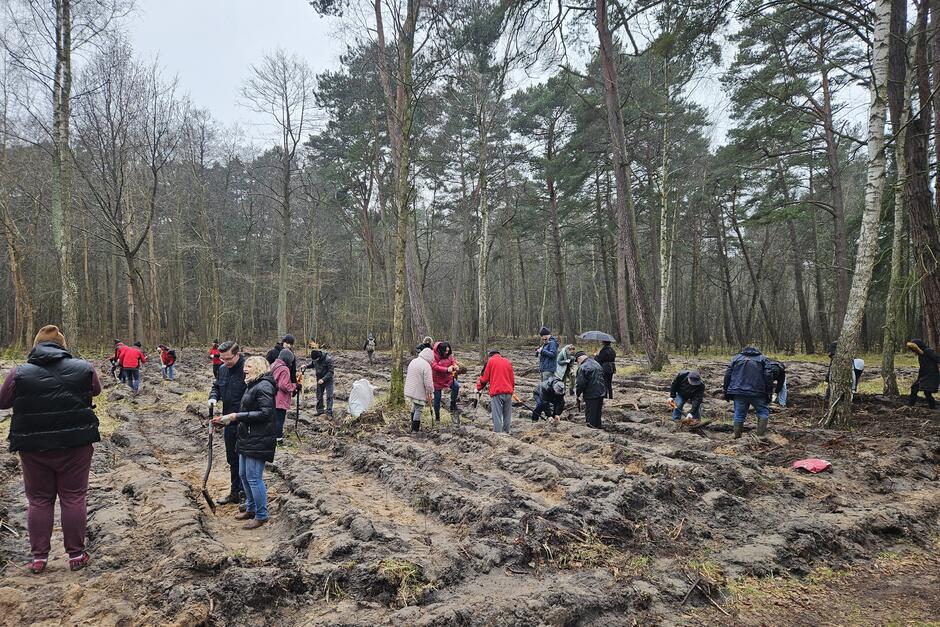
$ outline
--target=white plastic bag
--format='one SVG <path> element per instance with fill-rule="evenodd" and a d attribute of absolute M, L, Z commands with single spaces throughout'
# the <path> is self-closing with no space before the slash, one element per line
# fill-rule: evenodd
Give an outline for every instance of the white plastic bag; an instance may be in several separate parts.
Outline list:
<path fill-rule="evenodd" d="M 355 381 L 349 394 L 348 399 L 349 413 L 354 417 L 358 417 L 372 406 L 374 399 L 374 392 L 376 388 L 366 379 L 363 378 Z"/>

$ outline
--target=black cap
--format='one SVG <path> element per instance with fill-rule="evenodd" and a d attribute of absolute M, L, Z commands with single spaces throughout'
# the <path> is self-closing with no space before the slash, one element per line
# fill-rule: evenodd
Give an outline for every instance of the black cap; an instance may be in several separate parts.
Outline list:
<path fill-rule="evenodd" d="M 283 343 L 288 343 L 292 345 L 295 343 L 295 339 L 293 335 L 289 334 L 288 334 L 283 337 L 282 342 Z"/>
<path fill-rule="evenodd" d="M 496 354 L 500 354 L 500 351 L 497 349 L 493 349 L 488 352 L 489 357 L 490 356 L 492 356 Z"/>
<path fill-rule="evenodd" d="M 576 362 L 581 356 L 588 356 L 586 355 L 588 354 L 583 351 L 579 351 L 575 353 L 574 358 Z"/>
<path fill-rule="evenodd" d="M 542 336 L 546 335 L 550 335 L 550 330 L 547 326 L 543 326 L 540 330 L 539 335 Z"/>
<path fill-rule="evenodd" d="M 702 382 L 700 372 L 696 370 L 688 371 L 687 381 L 692 385 L 700 385 Z"/>

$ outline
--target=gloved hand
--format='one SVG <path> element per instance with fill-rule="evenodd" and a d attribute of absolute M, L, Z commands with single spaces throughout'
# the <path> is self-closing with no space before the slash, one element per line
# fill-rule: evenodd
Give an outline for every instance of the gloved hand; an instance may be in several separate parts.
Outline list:
<path fill-rule="evenodd" d="M 213 398 L 210 398 L 208 402 L 209 406 L 213 408 L 214 408 L 217 402 L 217 400 Z"/>

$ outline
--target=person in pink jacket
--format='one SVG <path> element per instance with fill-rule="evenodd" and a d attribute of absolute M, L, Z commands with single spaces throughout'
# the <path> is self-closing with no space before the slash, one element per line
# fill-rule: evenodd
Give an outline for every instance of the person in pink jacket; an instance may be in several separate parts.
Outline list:
<path fill-rule="evenodd" d="M 420 422 L 421 414 L 426 404 L 431 404 L 434 388 L 432 369 L 433 355 L 431 348 L 425 348 L 420 351 L 419 355 L 410 362 L 407 371 L 404 388 L 404 396 L 412 402 L 412 432 L 418 432 L 420 428 Z"/>
<path fill-rule="evenodd" d="M 290 409 L 292 396 L 299 385 L 291 382 L 290 367 L 296 358 L 289 349 L 282 349 L 272 365 L 271 370 L 275 380 L 275 418 L 276 440 L 277 446 L 283 446 L 283 434 L 287 411 Z"/>
<path fill-rule="evenodd" d="M 454 375 L 458 372 L 458 366 L 449 342 L 438 341 L 433 347 L 434 359 L 432 363 L 432 370 L 434 386 L 433 406 L 435 423 L 440 420 L 440 412 L 443 390 L 450 389 L 450 404 L 449 409 L 452 415 L 457 411 L 457 399 L 460 386 Z"/>

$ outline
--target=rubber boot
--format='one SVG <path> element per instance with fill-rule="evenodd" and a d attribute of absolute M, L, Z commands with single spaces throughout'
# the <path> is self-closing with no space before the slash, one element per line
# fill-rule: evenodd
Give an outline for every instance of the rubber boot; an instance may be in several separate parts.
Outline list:
<path fill-rule="evenodd" d="M 738 439 L 741 438 L 743 430 L 743 424 L 739 424 L 738 423 L 734 424 L 734 439 Z"/>
<path fill-rule="evenodd" d="M 411 431 L 414 432 L 419 432 L 420 428 L 420 421 L 416 420 L 412 420 L 411 425 Z"/>
<path fill-rule="evenodd" d="M 758 418 L 756 434 L 759 437 L 765 437 L 767 428 L 769 419 L 765 417 L 763 418 Z"/>

